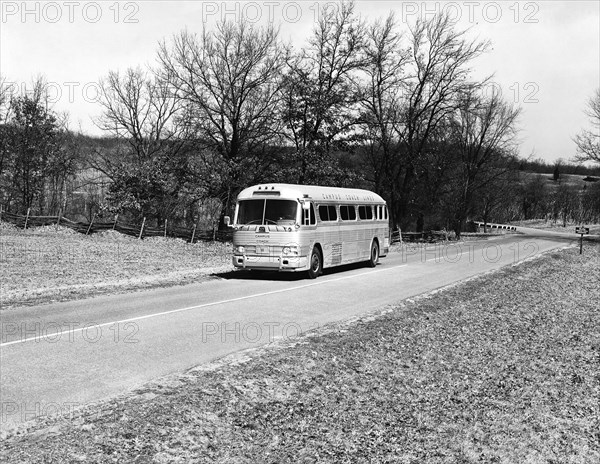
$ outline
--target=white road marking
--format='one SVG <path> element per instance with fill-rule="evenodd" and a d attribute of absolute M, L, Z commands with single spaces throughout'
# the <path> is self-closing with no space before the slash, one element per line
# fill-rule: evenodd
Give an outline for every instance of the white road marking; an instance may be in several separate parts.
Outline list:
<path fill-rule="evenodd" d="M 86 326 L 86 330 L 108 326 L 116 324 L 120 324 L 167 315 L 228 303 L 286 292 L 339 281 L 391 270 L 407 266 L 407 264 L 403 264 L 392 267 L 372 270 L 358 274 L 354 274 L 330 279 L 323 279 L 310 283 L 289 288 L 254 294 L 230 299 L 211 302 L 193 306 L 155 313 L 121 320 Z M 33 337 L 10 341 L 11 342 L 0 343 L 0 348 L 23 343 L 33 340 L 42 340 L 46 338 L 52 338 L 61 336 L 66 334 L 73 333 L 73 329 L 63 331 L 49 334 L 39 337 Z"/>

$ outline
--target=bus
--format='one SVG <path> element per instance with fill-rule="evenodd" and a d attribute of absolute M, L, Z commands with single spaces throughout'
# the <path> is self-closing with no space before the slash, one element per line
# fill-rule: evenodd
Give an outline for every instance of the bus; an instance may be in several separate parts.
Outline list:
<path fill-rule="evenodd" d="M 274 270 L 290 272 L 306 271 L 312 280 L 317 277 L 327 268 L 363 261 L 375 268 L 380 258 L 387 255 L 390 241 L 388 211 L 385 201 L 378 195 L 368 190 L 286 184 L 260 184 L 245 189 L 238 195 L 233 222 L 228 216 L 224 218 L 226 225 L 233 228 L 233 265 L 237 268 L 253 270 Z"/>

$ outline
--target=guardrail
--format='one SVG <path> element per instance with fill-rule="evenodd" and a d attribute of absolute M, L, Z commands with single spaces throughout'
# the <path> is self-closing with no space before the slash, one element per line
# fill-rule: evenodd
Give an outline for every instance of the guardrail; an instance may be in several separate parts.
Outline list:
<path fill-rule="evenodd" d="M 516 227 L 514 226 L 501 224 L 487 223 L 475 221 L 473 223 L 479 227 L 488 227 L 486 228 L 501 230 L 516 231 Z"/>

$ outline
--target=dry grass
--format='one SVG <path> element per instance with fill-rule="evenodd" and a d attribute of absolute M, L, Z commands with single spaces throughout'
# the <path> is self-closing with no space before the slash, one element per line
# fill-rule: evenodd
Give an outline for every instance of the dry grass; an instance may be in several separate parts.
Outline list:
<path fill-rule="evenodd" d="M 3 309 L 20 305 L 85 297 L 96 294 L 113 293 L 135 289 L 192 282 L 206 277 L 216 270 L 226 270 L 231 268 L 231 245 L 226 243 L 200 243 L 191 244 L 179 239 L 151 238 L 140 240 L 112 231 L 86 236 L 67 228 L 50 226 L 22 231 L 7 223 L 0 223 L 0 277 L 1 281 L 0 300 Z"/>
<path fill-rule="evenodd" d="M 505 463 L 600 463 L 600 318 L 598 301 L 600 286 L 600 246 L 591 244 L 582 257 L 572 248 L 482 277 L 423 298 L 418 298 L 353 323 L 327 327 L 286 346 L 280 344 L 254 352 L 242 363 L 219 362 L 159 381 L 127 396 L 86 408 L 75 417 L 39 420 L 25 433 L 5 439 L 0 447 L 0 458 L 14 462 L 165 462 L 272 463 L 290 462 Z"/>

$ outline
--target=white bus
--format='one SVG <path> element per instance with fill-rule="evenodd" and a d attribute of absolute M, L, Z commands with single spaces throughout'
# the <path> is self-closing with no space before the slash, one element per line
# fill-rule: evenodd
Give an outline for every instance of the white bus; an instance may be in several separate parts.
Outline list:
<path fill-rule="evenodd" d="M 233 228 L 233 265 L 238 268 L 260 270 L 307 271 L 310 278 L 316 278 L 324 268 L 365 261 L 372 267 L 376 266 L 380 257 L 388 254 L 389 244 L 388 210 L 385 201 L 378 195 L 367 190 L 284 184 L 262 184 L 247 188 L 239 194 L 232 224 L 229 217 L 225 217 L 226 224 Z"/>

